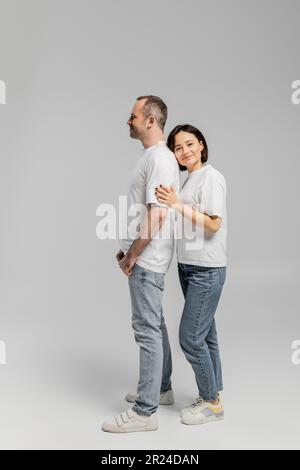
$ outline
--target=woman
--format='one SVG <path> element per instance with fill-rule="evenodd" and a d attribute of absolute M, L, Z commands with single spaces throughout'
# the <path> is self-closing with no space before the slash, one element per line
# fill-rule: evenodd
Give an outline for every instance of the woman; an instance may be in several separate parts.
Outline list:
<path fill-rule="evenodd" d="M 173 129 L 168 138 L 168 146 L 173 151 L 181 169 L 189 172 L 178 196 L 173 188 L 169 188 L 162 185 L 156 189 L 156 196 L 158 200 L 176 211 L 178 222 L 182 222 L 183 228 L 182 233 L 177 242 L 178 272 L 185 301 L 179 335 L 181 348 L 194 371 L 199 392 L 199 396 L 194 403 L 181 411 L 181 421 L 185 424 L 202 424 L 224 418 L 224 411 L 219 394 L 223 388 L 221 363 L 216 328 L 215 315 L 226 276 L 226 185 L 224 177 L 208 163 L 208 147 L 203 134 L 192 125 L 179 125 Z M 196 227 L 196 240 L 191 243 L 191 227 Z"/>

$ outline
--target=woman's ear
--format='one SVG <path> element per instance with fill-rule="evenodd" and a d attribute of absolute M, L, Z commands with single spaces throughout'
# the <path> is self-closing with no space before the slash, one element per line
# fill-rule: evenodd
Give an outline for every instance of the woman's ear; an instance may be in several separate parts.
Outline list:
<path fill-rule="evenodd" d="M 204 146 L 203 141 L 200 141 L 200 147 L 201 153 L 204 149 Z"/>

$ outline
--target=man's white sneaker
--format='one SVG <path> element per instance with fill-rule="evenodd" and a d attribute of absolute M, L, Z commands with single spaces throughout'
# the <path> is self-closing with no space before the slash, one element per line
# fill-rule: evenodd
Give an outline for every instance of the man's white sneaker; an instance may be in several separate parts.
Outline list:
<path fill-rule="evenodd" d="M 154 431 L 158 429 L 158 421 L 157 417 L 155 413 L 150 416 L 143 416 L 139 415 L 131 409 L 130 409 L 113 418 L 111 421 L 105 421 L 102 426 L 102 430 L 107 432 L 116 433 L 144 432 L 145 431 Z"/>
<path fill-rule="evenodd" d="M 173 390 L 169 390 L 160 394 L 160 400 L 159 404 L 162 405 L 173 405 L 175 402 Z M 133 393 L 128 393 L 125 398 L 127 402 L 134 403 L 135 403 L 138 397 L 138 395 Z"/>
<path fill-rule="evenodd" d="M 224 409 L 220 400 L 217 405 L 213 405 L 212 403 L 204 401 L 200 396 L 196 403 L 192 405 L 189 410 L 185 409 L 181 416 L 181 423 L 188 425 L 196 425 L 205 424 L 211 422 L 222 420 L 224 419 Z"/>

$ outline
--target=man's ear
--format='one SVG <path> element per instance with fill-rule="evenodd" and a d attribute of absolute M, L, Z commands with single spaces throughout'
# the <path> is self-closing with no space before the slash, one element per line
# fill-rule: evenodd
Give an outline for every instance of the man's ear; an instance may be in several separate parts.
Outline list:
<path fill-rule="evenodd" d="M 154 116 L 149 116 L 148 121 L 151 126 L 153 126 L 155 122 L 155 120 Z"/>

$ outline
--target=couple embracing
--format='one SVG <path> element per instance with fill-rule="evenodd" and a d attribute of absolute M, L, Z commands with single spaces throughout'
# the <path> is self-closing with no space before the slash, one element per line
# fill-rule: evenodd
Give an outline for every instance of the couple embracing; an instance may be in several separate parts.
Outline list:
<path fill-rule="evenodd" d="M 170 405 L 175 403 L 171 380 L 172 370 L 172 358 L 167 329 L 163 315 L 162 296 L 164 289 L 164 279 L 173 258 L 175 221 L 188 222 L 203 232 L 203 240 L 197 249 L 191 249 L 190 240 L 184 230 L 176 241 L 179 278 L 185 302 L 179 329 L 179 340 L 183 353 L 193 369 L 199 394 L 195 401 L 181 410 L 180 417 L 182 424 L 197 425 L 224 419 L 224 411 L 220 393 L 223 389 L 221 361 L 215 319 L 215 315 L 226 276 L 226 183 L 223 175 L 208 163 L 208 148 L 205 138 L 199 129 L 189 124 L 176 126 L 165 140 L 164 129 L 168 114 L 166 105 L 158 96 L 148 95 L 138 97 L 127 122 L 132 138 L 140 140 L 143 146 L 143 152 L 133 171 L 128 194 L 128 206 L 141 205 L 146 209 L 141 217 L 135 233 L 120 241 L 121 249 L 117 255 L 118 266 L 128 278 L 132 310 L 132 325 L 136 342 L 140 349 L 139 379 L 136 393 L 128 393 L 125 399 L 133 404 L 131 408 L 110 420 L 103 423 L 102 430 L 115 433 L 153 431 L 158 429 L 157 412 L 159 405 Z M 188 171 L 187 178 L 180 188 L 180 171 Z M 169 236 L 161 236 L 163 231 Z"/>

